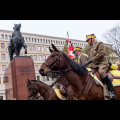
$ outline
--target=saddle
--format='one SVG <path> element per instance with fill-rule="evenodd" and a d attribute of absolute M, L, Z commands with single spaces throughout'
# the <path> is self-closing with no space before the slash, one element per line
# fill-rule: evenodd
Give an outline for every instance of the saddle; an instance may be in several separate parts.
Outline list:
<path fill-rule="evenodd" d="M 99 85 L 103 87 L 104 86 L 104 82 L 100 76 L 98 72 L 98 68 L 87 68 L 87 69 L 92 77 L 93 77 L 97 85 Z M 107 75 L 108 75 L 111 81 L 113 81 L 113 77 L 111 73 L 109 72 L 109 68 L 107 71 Z"/>
<path fill-rule="evenodd" d="M 96 69 L 91 68 L 87 68 L 87 69 L 92 77 L 93 77 L 96 84 L 101 86 L 104 87 L 104 82 L 101 78 L 98 72 L 98 68 Z M 112 82 L 113 86 L 115 87 L 116 86 L 120 86 L 120 72 L 118 77 L 117 75 L 116 77 L 116 72 L 119 73 L 117 72 L 119 71 L 115 71 L 111 73 L 109 68 L 107 71 L 107 74 Z"/>

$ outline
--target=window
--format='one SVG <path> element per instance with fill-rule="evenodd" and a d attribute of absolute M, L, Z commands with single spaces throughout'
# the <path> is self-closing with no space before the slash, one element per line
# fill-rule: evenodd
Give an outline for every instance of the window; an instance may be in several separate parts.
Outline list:
<path fill-rule="evenodd" d="M 5 35 L 5 39 L 7 39 L 7 35 Z"/>
<path fill-rule="evenodd" d="M 3 77 L 3 83 L 5 83 L 5 77 Z"/>
<path fill-rule="evenodd" d="M 47 57 L 43 56 L 43 60 L 46 60 L 46 58 Z"/>
<path fill-rule="evenodd" d="M 42 61 L 42 56 L 40 54 L 39 59 L 40 57 L 40 61 Z"/>
<path fill-rule="evenodd" d="M 35 65 L 35 71 L 38 71 L 39 70 L 38 65 Z"/>
<path fill-rule="evenodd" d="M 49 52 L 49 48 L 46 48 L 47 52 Z"/>
<path fill-rule="evenodd" d="M 4 35 L 2 33 L 1 38 L 2 39 L 4 39 Z"/>
<path fill-rule="evenodd" d="M 29 45 L 29 51 L 33 50 L 32 49 L 31 45 Z"/>
<path fill-rule="evenodd" d="M 2 53 L 1 57 L 3 61 L 4 59 L 5 61 L 5 54 Z"/>
<path fill-rule="evenodd" d="M 41 47 L 42 52 L 44 52 L 44 47 Z"/>
<path fill-rule="evenodd" d="M 11 39 L 11 35 L 9 35 L 9 39 Z"/>
<path fill-rule="evenodd" d="M 40 51 L 40 46 L 38 46 L 38 51 Z"/>
<path fill-rule="evenodd" d="M 43 80 L 44 82 L 45 80 L 45 76 L 42 76 Z"/>
<path fill-rule="evenodd" d="M 27 42 L 27 38 L 26 36 L 26 40 Z"/>
<path fill-rule="evenodd" d="M 37 55 L 34 55 L 34 61 L 37 61 Z"/>
<path fill-rule="evenodd" d="M 58 41 L 59 46 L 60 45 L 60 41 Z"/>
<path fill-rule="evenodd" d="M 30 55 L 32 59 L 33 59 L 33 55 Z"/>
<path fill-rule="evenodd" d="M 40 78 L 41 77 L 37 76 L 37 80 L 40 80 Z"/>
<path fill-rule="evenodd" d="M 46 75 L 47 81 L 49 81 L 49 77 L 48 78 Z"/>
<path fill-rule="evenodd" d="M 40 39 L 41 44 L 42 43 L 42 39 Z"/>
<path fill-rule="evenodd" d="M 0 100 L 3 100 L 3 96 L 0 96 Z"/>
<path fill-rule="evenodd" d="M 46 60 L 49 56 L 46 55 Z"/>
<path fill-rule="evenodd" d="M 5 44 L 3 43 L 1 43 L 1 48 L 4 49 L 5 48 Z"/>
<path fill-rule="evenodd" d="M 48 40 L 48 43 L 50 43 L 50 40 Z"/>
<path fill-rule="evenodd" d="M 29 43 L 31 40 L 31 38 L 29 38 Z"/>
<path fill-rule="evenodd" d="M 43 43 L 45 43 L 45 39 L 43 39 Z"/>
<path fill-rule="evenodd" d="M 6 69 L 6 65 L 2 65 L 2 71 L 5 71 Z"/>
<path fill-rule="evenodd" d="M 52 39 L 51 41 L 51 45 L 53 43 Z"/>
<path fill-rule="evenodd" d="M 1 83 L 1 76 L 0 78 L 0 85 Z"/>
<path fill-rule="evenodd" d="M 34 45 L 33 47 L 33 51 L 36 51 L 36 47 Z"/>

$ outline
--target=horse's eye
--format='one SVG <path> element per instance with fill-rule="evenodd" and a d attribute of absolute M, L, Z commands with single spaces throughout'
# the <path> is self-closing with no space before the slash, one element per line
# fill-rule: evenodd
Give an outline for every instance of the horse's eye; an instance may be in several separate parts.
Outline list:
<path fill-rule="evenodd" d="M 51 55 L 51 57 L 56 57 L 53 55 Z"/>

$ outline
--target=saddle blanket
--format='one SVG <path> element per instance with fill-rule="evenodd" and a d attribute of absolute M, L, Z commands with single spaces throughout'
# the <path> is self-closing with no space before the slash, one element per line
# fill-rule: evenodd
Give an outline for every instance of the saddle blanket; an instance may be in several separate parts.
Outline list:
<path fill-rule="evenodd" d="M 105 85 L 97 78 L 99 77 L 95 76 L 97 75 L 92 73 L 92 69 L 91 68 L 87 68 L 87 69 L 92 77 L 93 77 L 97 85 L 99 85 L 103 87 Z M 120 79 L 113 79 L 113 82 L 112 83 L 114 87 L 116 86 L 120 86 Z M 115 75 L 116 75 L 116 72 L 113 72 L 110 74 Z M 119 74 L 119 76 L 120 76 L 120 75 Z"/>
<path fill-rule="evenodd" d="M 56 85 L 54 85 L 53 88 L 57 96 L 60 100 L 66 100 L 66 97 L 61 94 L 59 89 L 58 89 Z"/>

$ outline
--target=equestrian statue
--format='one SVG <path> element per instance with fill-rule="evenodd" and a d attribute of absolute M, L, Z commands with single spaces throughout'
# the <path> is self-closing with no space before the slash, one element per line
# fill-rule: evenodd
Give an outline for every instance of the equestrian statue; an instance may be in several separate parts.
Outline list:
<path fill-rule="evenodd" d="M 25 54 L 27 54 L 27 45 L 26 45 L 23 37 L 22 36 L 21 31 L 20 33 L 21 24 L 14 24 L 13 30 L 15 31 L 12 33 L 12 36 L 10 40 L 10 45 L 9 43 L 8 49 L 10 58 L 10 62 L 13 58 L 13 55 L 15 52 L 16 56 L 17 58 L 20 54 L 20 50 L 22 49 L 22 46 L 25 50 Z"/>

